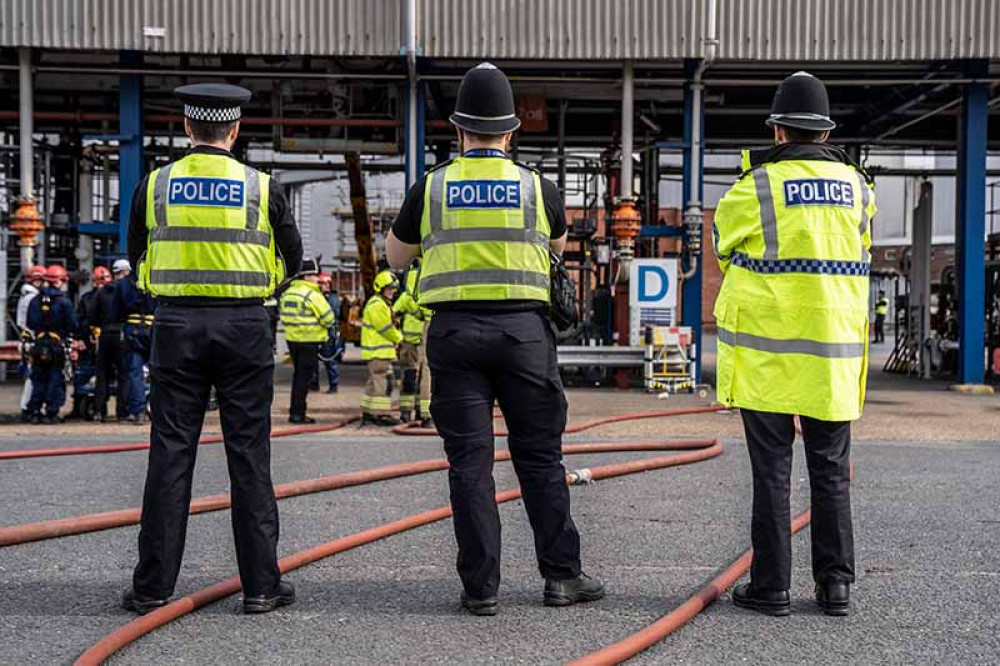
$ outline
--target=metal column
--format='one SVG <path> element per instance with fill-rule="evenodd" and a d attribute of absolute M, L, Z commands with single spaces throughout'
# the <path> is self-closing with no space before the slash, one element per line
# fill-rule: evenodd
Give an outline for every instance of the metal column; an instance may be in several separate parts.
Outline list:
<path fill-rule="evenodd" d="M 127 252 L 127 232 L 129 215 L 134 192 L 142 177 L 144 168 L 143 150 L 142 97 L 142 76 L 135 74 L 122 74 L 120 78 L 119 132 L 121 136 L 119 158 L 119 239 L 118 252 L 124 256 Z M 128 67 L 139 67 L 143 63 L 141 54 L 134 52 L 122 52 L 121 57 L 122 65 Z"/>
<path fill-rule="evenodd" d="M 404 141 L 405 145 L 404 160 L 405 184 L 407 189 L 423 176 L 426 169 L 425 138 L 425 84 L 421 82 L 416 82 L 416 105 L 415 124 L 411 126 L 408 120 L 404 129 Z M 404 116 L 409 119 L 410 117 L 411 98 L 408 94 L 404 99 Z M 415 167 L 411 170 L 411 161 Z"/>
<path fill-rule="evenodd" d="M 703 188 L 704 160 L 701 156 L 700 149 L 704 144 L 704 98 L 689 85 L 685 87 L 684 106 L 683 197 L 688 198 L 690 194 L 696 192 L 696 202 L 703 203 Z M 691 326 L 696 349 L 696 367 L 697 381 L 701 380 L 702 338 L 702 262 L 698 261 L 694 274 L 682 283 L 682 326 Z M 692 73 L 697 66 L 696 61 L 687 61 L 686 68 Z M 689 201 L 683 201 L 682 205 L 686 208 Z"/>
<path fill-rule="evenodd" d="M 961 110 L 957 166 L 958 170 L 956 194 L 956 247 L 957 285 L 959 304 L 959 357 L 958 378 L 961 383 L 978 384 L 983 382 L 985 375 L 985 256 L 985 203 L 988 105 L 988 83 L 969 84 L 964 90 Z M 983 59 L 967 62 L 966 73 L 970 78 L 985 78 L 988 73 L 988 62 Z"/>

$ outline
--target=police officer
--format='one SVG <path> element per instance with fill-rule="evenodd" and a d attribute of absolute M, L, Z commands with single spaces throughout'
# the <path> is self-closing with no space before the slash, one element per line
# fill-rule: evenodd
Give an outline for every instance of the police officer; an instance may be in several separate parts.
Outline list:
<path fill-rule="evenodd" d="M 449 479 L 459 553 L 457 567 L 464 586 L 461 606 L 477 616 L 497 613 L 500 570 L 500 525 L 492 473 L 494 451 L 493 406 L 497 401 L 509 427 L 508 442 L 534 536 L 539 569 L 545 580 L 544 603 L 560 606 L 602 598 L 604 584 L 581 573 L 579 536 L 571 515 L 561 450 L 567 405 L 557 366 L 555 338 L 544 313 L 549 301 L 550 249 L 561 254 L 566 235 L 565 212 L 557 187 L 526 167 L 508 159 L 506 152 L 513 132 L 520 126 L 508 77 L 490 63 L 484 63 L 467 72 L 459 88 L 456 111 L 450 118 L 458 133 L 461 156 L 439 166 L 411 188 L 386 243 L 391 265 L 403 268 L 418 254 L 423 255 L 419 284 L 420 304 L 435 311 L 428 333 L 427 354 L 433 380 L 431 412 L 443 439 L 450 464 Z"/>
<path fill-rule="evenodd" d="M 870 224 L 876 208 L 870 178 L 842 150 L 825 143 L 835 124 L 830 118 L 827 93 L 822 81 L 803 71 L 785 79 L 777 90 L 767 124 L 773 128 L 776 147 L 743 152 L 743 175 L 719 203 L 715 217 L 715 250 L 725 278 L 714 310 L 718 326 L 718 396 L 724 404 L 741 408 L 753 474 L 752 563 L 750 582 L 736 587 L 732 596 L 737 605 L 773 615 L 788 615 L 791 560 L 789 495 L 795 415 L 800 415 L 811 485 L 813 575 L 816 599 L 827 615 L 847 615 L 855 570 L 850 495 L 850 422 L 861 417 L 867 360 Z"/>
<path fill-rule="evenodd" d="M 138 290 L 136 279 L 130 267 L 123 269 L 124 277 L 115 283 L 115 296 L 116 310 L 121 313 L 124 320 L 122 331 L 123 340 L 121 362 L 124 385 L 120 394 L 124 396 L 125 421 L 134 425 L 141 425 L 145 422 L 146 402 L 146 391 L 145 368 L 149 361 L 152 330 L 155 306 L 153 299 L 149 294 Z"/>
<path fill-rule="evenodd" d="M 884 291 L 878 291 L 878 299 L 875 306 L 874 337 L 874 343 L 885 343 L 884 327 L 886 316 L 888 312 L 889 302 Z"/>
<path fill-rule="evenodd" d="M 361 399 L 362 425 L 393 426 L 401 422 L 392 416 L 393 363 L 397 358 L 397 348 L 403 337 L 394 322 L 392 306 L 399 285 L 392 271 L 384 270 L 378 273 L 374 281 L 374 294 L 365 304 L 362 316 L 361 346 L 362 358 L 367 363 L 368 375 L 365 389 Z"/>
<path fill-rule="evenodd" d="M 65 402 L 65 381 L 63 370 L 67 359 L 66 350 L 78 326 L 73 306 L 64 292 L 68 277 L 67 272 L 62 265 L 50 265 L 45 272 L 47 284 L 30 303 L 27 315 L 27 327 L 34 332 L 31 369 L 32 393 L 27 409 L 34 423 L 55 423 L 60 421 L 59 412 Z"/>
<path fill-rule="evenodd" d="M 139 558 L 131 587 L 122 598 L 123 607 L 142 614 L 165 604 L 174 591 L 184 548 L 195 455 L 211 388 L 216 388 L 231 484 L 233 525 L 245 613 L 261 613 L 295 602 L 294 586 L 281 580 L 277 562 L 278 514 L 270 473 L 270 411 L 273 398 L 274 358 L 268 317 L 262 305 L 282 279 L 284 267 L 293 274 L 299 271 L 302 255 L 301 241 L 282 190 L 269 176 L 237 161 L 230 151 L 238 135 L 241 105 L 250 99 L 251 91 L 227 84 L 199 84 L 180 87 L 174 92 L 184 104 L 185 130 L 193 146 L 184 158 L 153 171 L 138 187 L 133 197 L 128 236 L 129 256 L 138 273 L 139 287 L 158 299 L 150 356 L 152 433 L 139 539 Z"/>
<path fill-rule="evenodd" d="M 415 412 L 417 420 L 421 420 L 421 427 L 429 427 L 433 424 L 430 415 L 431 381 L 429 369 L 427 365 L 424 342 L 424 333 L 433 312 L 419 304 L 417 284 L 420 272 L 420 259 L 414 259 L 406 273 L 404 290 L 394 304 L 393 309 L 401 323 L 402 341 L 399 348 L 399 356 L 400 366 L 403 374 L 400 395 L 400 419 L 404 422 L 410 422 Z"/>
<path fill-rule="evenodd" d="M 320 270 L 315 259 L 305 259 L 298 276 L 280 298 L 280 315 L 294 370 L 290 402 L 289 423 L 308 424 L 317 422 L 307 415 L 307 399 L 310 383 L 318 368 L 318 357 L 321 345 L 328 339 L 330 328 L 337 324 L 334 315 L 319 286 Z"/>

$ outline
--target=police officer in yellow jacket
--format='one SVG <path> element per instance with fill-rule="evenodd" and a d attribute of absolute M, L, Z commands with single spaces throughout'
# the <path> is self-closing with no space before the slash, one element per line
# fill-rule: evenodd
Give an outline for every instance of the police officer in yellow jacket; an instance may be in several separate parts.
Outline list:
<path fill-rule="evenodd" d="M 314 259 L 306 259 L 303 263 L 299 275 L 281 295 L 280 304 L 280 316 L 294 369 L 290 403 L 289 423 L 308 424 L 317 422 L 307 415 L 307 398 L 311 381 L 318 371 L 318 357 L 320 348 L 328 339 L 330 329 L 337 324 L 333 311 L 320 287 L 320 272 L 318 264 Z"/>
<path fill-rule="evenodd" d="M 884 291 L 879 291 L 877 301 L 874 309 L 875 315 L 874 328 L 874 343 L 883 343 L 885 340 L 884 326 L 889 306 L 889 301 Z"/>
<path fill-rule="evenodd" d="M 412 419 L 415 411 L 417 420 L 421 420 L 421 427 L 431 427 L 432 421 L 430 416 L 431 380 L 429 369 L 427 365 L 425 344 L 425 330 L 431 319 L 432 310 L 419 305 L 417 283 L 420 272 L 420 260 L 415 258 L 406 272 L 405 289 L 392 307 L 400 321 L 403 338 L 399 348 L 399 360 L 403 375 L 400 396 L 400 419 L 406 423 Z"/>
<path fill-rule="evenodd" d="M 397 357 L 397 348 L 404 338 L 394 322 L 392 303 L 399 286 L 393 273 L 388 270 L 379 272 L 374 281 L 374 293 L 365 305 L 362 318 L 361 347 L 363 360 L 367 363 L 368 379 L 361 403 L 362 411 L 362 424 L 372 424 L 382 426 L 396 426 L 401 422 L 392 416 L 393 364 Z"/>
<path fill-rule="evenodd" d="M 297 273 L 302 256 L 301 241 L 286 199 L 269 176 L 239 162 L 230 151 L 238 134 L 241 105 L 250 99 L 251 91 L 227 84 L 195 84 L 174 91 L 184 104 L 185 130 L 193 145 L 185 157 L 156 170 L 140 183 L 133 196 L 128 235 L 129 258 L 139 271 L 139 286 L 157 299 L 150 358 L 152 431 L 139 538 L 139 562 L 121 605 L 142 614 L 165 604 L 173 593 L 183 553 L 196 452 L 211 389 L 216 390 L 231 482 L 233 525 L 245 613 L 262 613 L 295 601 L 294 586 L 282 580 L 277 562 L 278 512 L 270 474 L 270 435 L 274 361 L 269 319 L 262 305 L 282 279 L 284 269 Z"/>
<path fill-rule="evenodd" d="M 752 563 L 750 583 L 737 586 L 733 594 L 735 604 L 773 615 L 788 615 L 791 559 L 789 494 L 795 414 L 800 416 L 811 485 L 813 574 L 817 601 L 828 615 L 847 615 L 855 572 L 850 495 L 850 422 L 861 417 L 867 368 L 870 225 L 876 208 L 870 177 L 841 150 L 825 143 L 835 124 L 830 118 L 828 97 L 823 82 L 803 71 L 784 79 L 776 94 L 767 124 L 773 128 L 777 146 L 743 153 L 743 175 L 719 203 L 715 216 L 715 251 L 725 276 L 715 309 L 718 328 L 718 399 L 742 412 L 753 475 Z"/>
<path fill-rule="evenodd" d="M 558 188 L 534 171 L 509 159 L 506 153 L 512 135 L 519 127 L 510 82 L 498 68 L 486 62 L 466 72 L 459 89 L 456 110 L 449 120 L 457 129 L 461 156 L 439 166 L 410 189 L 386 242 L 390 264 L 403 268 L 416 255 L 423 254 L 419 287 L 419 304 L 435 310 L 428 332 L 427 353 L 433 380 L 431 412 L 445 443 L 458 552 L 457 568 L 463 584 L 461 607 L 476 615 L 496 615 L 500 574 L 500 524 L 492 475 L 494 451 L 493 406 L 498 403 L 509 429 L 508 443 L 534 537 L 539 570 L 545 580 L 544 599 L 547 605 L 566 606 L 603 597 L 603 584 L 581 572 L 579 534 L 572 519 L 561 450 L 567 405 L 557 365 L 555 339 L 545 313 L 549 301 L 550 249 L 561 254 L 566 235 L 565 211 Z"/>

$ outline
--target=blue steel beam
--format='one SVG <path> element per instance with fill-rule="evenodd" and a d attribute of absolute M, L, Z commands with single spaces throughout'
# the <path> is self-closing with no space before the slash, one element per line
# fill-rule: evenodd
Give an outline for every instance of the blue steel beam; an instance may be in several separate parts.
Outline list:
<path fill-rule="evenodd" d="M 707 254 L 706 248 L 702 248 L 702 252 L 697 269 L 693 276 L 682 284 L 682 325 L 691 327 L 697 351 L 696 375 L 699 382 L 701 378 L 701 360 L 704 354 L 702 342 L 702 269 L 701 262 Z M 691 179 L 696 177 L 698 197 L 704 205 L 703 182 L 703 171 L 704 157 L 700 161 L 698 172 L 693 174 L 691 169 L 692 125 L 693 113 L 701 114 L 701 145 L 704 146 L 704 96 L 698 109 L 694 108 L 690 87 L 685 87 L 684 96 L 683 187 L 683 195 L 680 204 L 682 211 L 686 206 L 691 186 Z M 685 66 L 688 76 L 692 75 L 697 64 L 697 60 L 687 60 Z M 682 265 L 681 270 L 688 268 Z"/>
<path fill-rule="evenodd" d="M 129 214 L 134 191 L 141 180 L 144 166 L 143 153 L 142 90 L 142 76 L 134 74 L 122 74 L 120 78 L 119 134 L 125 137 L 120 141 L 119 164 L 119 209 L 118 252 L 124 256 L 127 252 L 127 231 Z M 121 52 L 121 64 L 126 67 L 139 67 L 142 63 L 142 54 L 137 52 Z"/>
<path fill-rule="evenodd" d="M 426 169 L 426 142 L 425 138 L 426 90 L 424 81 L 417 81 L 417 99 L 418 103 L 416 129 L 416 158 L 417 162 L 415 171 L 417 179 L 422 177 Z M 404 174 L 406 181 L 405 185 L 407 189 L 413 185 L 409 180 L 409 169 L 410 153 L 409 149 L 410 141 L 408 124 L 404 122 Z M 409 117 L 409 95 L 404 94 L 403 115 L 404 119 Z"/>
<path fill-rule="evenodd" d="M 985 246 L 987 127 L 989 86 L 984 84 L 969 84 L 964 90 L 961 110 L 958 151 L 956 201 L 956 255 L 959 308 L 959 382 L 980 384 L 985 378 Z M 988 60 L 974 60 L 966 63 L 966 74 L 971 78 L 985 78 L 988 74 Z"/>

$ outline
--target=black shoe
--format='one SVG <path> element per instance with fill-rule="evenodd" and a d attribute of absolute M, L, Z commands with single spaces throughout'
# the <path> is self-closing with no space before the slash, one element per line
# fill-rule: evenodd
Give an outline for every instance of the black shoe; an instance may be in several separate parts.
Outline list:
<path fill-rule="evenodd" d="M 815 594 L 817 603 L 823 610 L 826 615 L 833 616 L 846 616 L 849 614 L 850 602 L 850 589 L 848 583 L 840 581 L 832 581 L 817 584 L 815 588 Z"/>
<path fill-rule="evenodd" d="M 788 590 L 766 590 L 753 588 L 751 583 L 745 583 L 734 587 L 732 594 L 733 603 L 739 607 L 751 609 L 770 616 L 786 616 L 790 614 L 790 599 Z"/>
<path fill-rule="evenodd" d="M 59 424 L 63 423 L 63 418 L 57 415 L 51 416 L 46 416 L 42 417 L 41 422 L 43 424 L 51 425 L 55 424 Z"/>
<path fill-rule="evenodd" d="M 412 412 L 408 411 L 401 411 L 400 416 L 400 422 L 405 423 L 409 423 L 412 419 Z"/>
<path fill-rule="evenodd" d="M 26 410 L 21 410 L 20 421 L 22 423 L 31 423 L 33 419 L 33 415 L 30 411 Z"/>
<path fill-rule="evenodd" d="M 382 427 L 391 427 L 395 426 L 400 425 L 401 422 L 397 419 L 393 417 L 386 415 L 381 415 L 376 417 L 374 421 L 375 425 Z"/>
<path fill-rule="evenodd" d="M 420 424 L 420 428 L 428 429 L 435 428 L 435 426 L 432 418 L 429 417 L 422 420 Z"/>
<path fill-rule="evenodd" d="M 145 421 L 145 415 L 142 413 L 126 416 L 125 422 L 131 425 L 135 425 L 139 426 L 144 425 Z"/>
<path fill-rule="evenodd" d="M 461 607 L 470 613 L 477 616 L 497 616 L 499 603 L 496 596 L 489 597 L 484 599 L 478 599 L 469 595 L 463 591 L 461 595 Z"/>
<path fill-rule="evenodd" d="M 145 597 L 136 593 L 133 588 L 129 588 L 123 595 L 121 602 L 121 607 L 127 610 L 143 615 L 164 606 L 168 603 L 168 599 L 160 599 Z"/>
<path fill-rule="evenodd" d="M 317 422 L 316 419 L 309 417 L 305 415 L 293 415 L 289 417 L 288 422 L 294 424 L 314 424 Z"/>
<path fill-rule="evenodd" d="M 359 426 L 372 425 L 377 425 L 376 417 L 372 415 L 367 413 L 363 413 L 361 421 Z"/>
<path fill-rule="evenodd" d="M 544 593 L 544 605 L 549 606 L 568 606 L 581 602 L 594 601 L 603 598 L 605 594 L 604 585 L 600 580 L 593 578 L 582 572 L 577 578 L 564 580 L 546 579 Z"/>
<path fill-rule="evenodd" d="M 281 581 L 275 594 L 267 596 L 244 597 L 243 602 L 243 613 L 252 614 L 266 613 L 274 610 L 279 607 L 293 604 L 296 599 L 294 586 L 289 582 Z"/>
<path fill-rule="evenodd" d="M 42 415 L 36 412 L 31 414 L 30 419 L 31 423 L 35 425 L 42 424 L 43 420 Z"/>
<path fill-rule="evenodd" d="M 327 390 L 327 394 L 336 394 L 340 391 L 339 390 L 337 386 L 332 386 Z"/>

